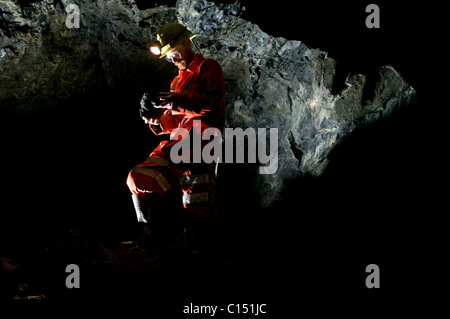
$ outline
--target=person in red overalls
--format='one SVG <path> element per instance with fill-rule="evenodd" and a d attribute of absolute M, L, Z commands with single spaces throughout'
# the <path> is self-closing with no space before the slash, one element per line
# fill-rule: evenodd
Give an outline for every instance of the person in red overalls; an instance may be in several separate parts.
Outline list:
<path fill-rule="evenodd" d="M 161 46 L 161 55 L 178 66 L 179 72 L 170 85 L 170 92 L 159 92 L 160 103 L 154 107 L 160 108 L 159 116 L 143 116 L 144 121 L 149 124 L 151 130 L 156 134 L 171 134 L 178 128 L 185 128 L 190 135 L 182 138 L 191 138 L 196 129 L 199 135 L 210 126 L 221 130 L 223 126 L 225 106 L 224 102 L 225 88 L 223 73 L 221 68 L 217 61 L 205 58 L 200 54 L 194 52 L 191 47 L 191 39 L 196 36 L 179 23 L 168 23 L 158 31 L 157 38 Z M 153 236 L 157 234 L 164 236 L 179 218 L 177 206 L 182 204 L 184 208 L 188 213 L 215 219 L 217 215 L 217 209 L 215 199 L 215 163 L 173 163 L 170 157 L 170 148 L 181 140 L 177 139 L 169 139 L 162 142 L 149 156 L 146 161 L 138 165 L 130 171 L 127 180 L 127 184 L 131 192 L 138 222 L 146 224 L 146 229 L 151 231 Z M 152 54 L 159 53 L 151 47 Z M 194 127 L 194 120 L 201 125 Z"/>

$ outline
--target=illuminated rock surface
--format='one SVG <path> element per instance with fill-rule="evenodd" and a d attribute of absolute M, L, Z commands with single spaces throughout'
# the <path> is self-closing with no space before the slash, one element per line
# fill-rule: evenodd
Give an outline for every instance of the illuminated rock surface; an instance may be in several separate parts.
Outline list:
<path fill-rule="evenodd" d="M 195 41 L 204 55 L 218 60 L 224 71 L 227 87 L 227 123 L 229 127 L 277 128 L 279 138 L 278 169 L 275 174 L 257 176 L 257 186 L 261 191 L 262 205 L 267 206 L 280 196 L 285 181 L 306 174 L 317 176 L 322 174 L 328 163 L 327 157 L 334 146 L 357 127 L 390 115 L 392 111 L 412 101 L 416 92 L 393 67 L 388 65 L 380 68 L 375 85 L 366 88 L 366 75 L 350 74 L 346 81 L 346 87 L 341 91 L 333 92 L 336 61 L 325 52 L 309 47 L 303 42 L 273 37 L 263 32 L 258 26 L 240 18 L 241 5 L 220 5 L 201 0 L 179 0 L 175 8 L 163 6 L 140 10 L 133 1 L 72 1 L 79 6 L 81 15 L 80 28 L 67 28 L 65 22 L 67 15 L 62 2 L 38 1 L 20 5 L 17 1 L 4 1 L 0 3 L 1 16 L 0 101 L 2 110 L 33 111 L 56 105 L 75 97 L 89 96 L 99 90 L 120 90 L 136 98 L 151 87 L 168 84 L 175 71 L 169 65 L 148 54 L 148 45 L 161 25 L 176 19 L 199 35 Z"/>
<path fill-rule="evenodd" d="M 36 299 L 43 304 L 60 301 L 72 304 L 66 309 L 92 309 L 79 306 L 87 302 L 97 304 L 103 298 L 107 306 L 116 312 L 117 306 L 140 302 L 148 313 L 160 308 L 157 318 L 177 318 L 184 306 L 192 301 L 226 303 L 267 302 L 271 317 L 292 317 L 309 307 L 314 312 L 326 305 L 334 315 L 340 309 L 353 311 L 357 304 L 379 309 L 388 303 L 390 312 L 394 304 L 390 302 L 402 294 L 408 301 L 422 298 L 417 294 L 417 278 L 430 283 L 429 274 L 437 273 L 435 283 L 441 282 L 434 262 L 433 248 L 446 241 L 439 238 L 436 224 L 443 224 L 434 216 L 442 214 L 442 168 L 446 159 L 439 153 L 444 143 L 434 146 L 438 135 L 436 118 L 447 119 L 439 111 L 445 109 L 444 103 L 431 103 L 414 76 L 411 78 L 398 64 L 384 66 L 370 75 L 350 73 L 344 84 L 339 58 L 310 46 L 300 33 L 297 42 L 273 37 L 243 18 L 239 5 L 218 5 L 202 1 L 179 1 L 176 7 L 161 6 L 140 10 L 133 1 L 65 1 L 79 5 L 81 15 L 80 29 L 68 29 L 62 1 L 0 1 L 0 128 L 2 137 L 2 161 L 0 167 L 4 188 L 2 189 L 2 217 L 0 222 L 0 299 Z M 125 180 L 129 170 L 144 159 L 157 143 L 136 112 L 143 92 L 157 87 L 165 90 L 175 71 L 173 66 L 148 54 L 148 46 L 163 23 L 177 19 L 200 34 L 195 41 L 205 56 L 216 58 L 224 69 L 228 94 L 227 124 L 231 127 L 279 128 L 279 161 L 276 175 L 258 175 L 254 165 L 224 165 L 224 174 L 220 174 L 220 209 L 224 238 L 222 247 L 208 256 L 200 254 L 192 237 L 184 237 L 164 249 L 128 255 L 117 251 L 117 242 L 134 239 L 136 222 Z M 364 294 L 365 266 L 376 262 L 381 268 L 383 293 L 395 293 L 395 298 L 380 298 L 374 301 L 373 291 Z M 421 50 L 410 56 L 406 49 L 410 76 L 416 74 L 416 61 L 424 60 L 422 69 L 430 69 L 429 58 L 423 54 L 426 41 L 410 41 Z M 81 289 L 68 289 L 65 284 L 67 264 L 77 264 L 81 270 Z M 394 16 L 398 30 L 410 30 L 411 17 Z M 415 99 L 416 88 L 422 104 L 408 104 Z M 420 77 L 434 86 L 431 76 Z M 355 40 L 349 34 L 344 44 Z M 256 204 L 272 205 L 265 210 Z M 398 310 L 404 312 L 403 303 L 398 303 Z M 408 12 L 405 5 L 398 12 Z"/>

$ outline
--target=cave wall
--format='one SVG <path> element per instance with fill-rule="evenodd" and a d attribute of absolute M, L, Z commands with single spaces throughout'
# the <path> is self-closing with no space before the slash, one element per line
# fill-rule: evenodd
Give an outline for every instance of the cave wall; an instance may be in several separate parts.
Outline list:
<path fill-rule="evenodd" d="M 27 3 L 15 1 L 0 1 L 1 24 L 0 29 L 0 110 L 8 109 L 23 112 L 39 110 L 60 104 L 67 99 L 95 94 L 102 90 L 120 90 L 124 92 L 140 94 L 161 81 L 161 77 L 169 81 L 175 73 L 171 67 L 149 54 L 148 45 L 154 39 L 156 32 L 165 22 L 175 20 L 175 8 L 159 7 L 139 11 L 134 1 L 60 1 L 46 0 Z M 68 15 L 65 10 L 69 2 L 78 5 L 80 14 L 79 28 L 65 26 Z"/>
<path fill-rule="evenodd" d="M 328 163 L 327 156 L 336 145 L 358 126 L 370 124 L 379 119 L 388 116 L 402 105 L 411 103 L 415 96 L 415 91 L 392 66 L 387 65 L 380 68 L 375 86 L 365 89 L 367 74 L 350 74 L 345 83 L 345 89 L 336 93 L 332 93 L 336 62 L 324 52 L 319 49 L 310 48 L 301 41 L 273 37 L 264 32 L 256 25 L 239 18 L 241 8 L 238 4 L 218 6 L 202 0 L 179 0 L 177 14 L 180 22 L 186 25 L 194 32 L 199 33 L 198 39 L 202 52 L 217 59 L 222 66 L 227 82 L 227 124 L 231 127 L 271 127 L 279 129 L 278 171 L 274 174 L 258 176 L 258 185 L 262 191 L 262 203 L 265 207 L 277 199 L 284 186 L 285 181 L 307 174 L 318 176 L 322 174 Z M 372 89 L 373 93 L 364 92 Z"/>
<path fill-rule="evenodd" d="M 256 175 L 256 186 L 261 195 L 261 204 L 266 207 L 279 197 L 286 182 L 304 175 L 321 176 L 328 164 L 328 156 L 335 146 L 358 127 L 373 123 L 414 100 L 416 92 L 392 66 L 386 65 L 379 69 L 374 85 L 367 85 L 367 74 L 348 74 L 344 89 L 334 92 L 337 61 L 321 50 L 312 48 L 299 40 L 289 40 L 267 34 L 256 25 L 242 18 L 243 6 L 237 4 L 222 4 L 199 0 L 179 0 L 175 7 L 161 6 L 140 10 L 133 0 L 97 1 L 73 0 L 80 8 L 80 28 L 68 28 L 65 23 L 67 16 L 64 8 L 68 2 L 44 0 L 24 4 L 17 1 L 0 1 L 1 22 L 0 27 L 0 109 L 21 112 L 36 111 L 57 105 L 73 97 L 88 96 L 102 90 L 119 90 L 136 97 L 153 87 L 168 83 L 175 73 L 170 65 L 149 54 L 148 47 L 160 26 L 167 22 L 177 20 L 199 35 L 194 40 L 204 56 L 216 59 L 223 67 L 227 90 L 226 102 L 227 106 L 226 123 L 228 127 L 278 128 L 278 171 L 268 175 Z"/>

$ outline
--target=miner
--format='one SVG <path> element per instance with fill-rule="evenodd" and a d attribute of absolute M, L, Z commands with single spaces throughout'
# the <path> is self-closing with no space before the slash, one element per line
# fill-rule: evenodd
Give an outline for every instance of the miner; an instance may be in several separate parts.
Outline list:
<path fill-rule="evenodd" d="M 170 151 L 173 145 L 182 142 L 183 138 L 191 139 L 194 131 L 200 134 L 209 127 L 222 129 L 225 107 L 224 101 L 225 87 L 222 69 L 216 60 L 204 58 L 200 53 L 194 53 L 191 40 L 197 35 L 192 33 L 180 23 L 167 23 L 157 33 L 157 46 L 151 46 L 150 51 L 171 62 L 178 68 L 178 74 L 170 85 L 170 91 L 156 94 L 144 94 L 141 104 L 141 116 L 155 135 L 167 134 L 167 138 L 158 145 L 144 162 L 138 165 L 129 172 L 127 184 L 131 192 L 138 222 L 142 224 L 149 238 L 164 238 L 176 234 L 183 226 L 183 221 L 186 216 L 193 215 L 213 219 L 217 218 L 215 174 L 216 163 L 193 163 L 188 161 L 175 164 L 170 157 Z M 179 136 L 172 138 L 179 128 L 189 132 L 189 136 Z"/>

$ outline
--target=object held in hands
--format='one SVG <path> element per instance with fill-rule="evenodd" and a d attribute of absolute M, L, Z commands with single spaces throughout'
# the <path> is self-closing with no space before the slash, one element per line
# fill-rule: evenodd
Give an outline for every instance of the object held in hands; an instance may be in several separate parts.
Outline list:
<path fill-rule="evenodd" d="M 144 93 L 141 99 L 139 112 L 141 117 L 147 120 L 152 124 L 157 124 L 158 120 L 164 113 L 167 109 L 161 108 L 161 99 L 157 98 L 158 94 L 157 93 L 150 92 L 148 93 Z"/>

